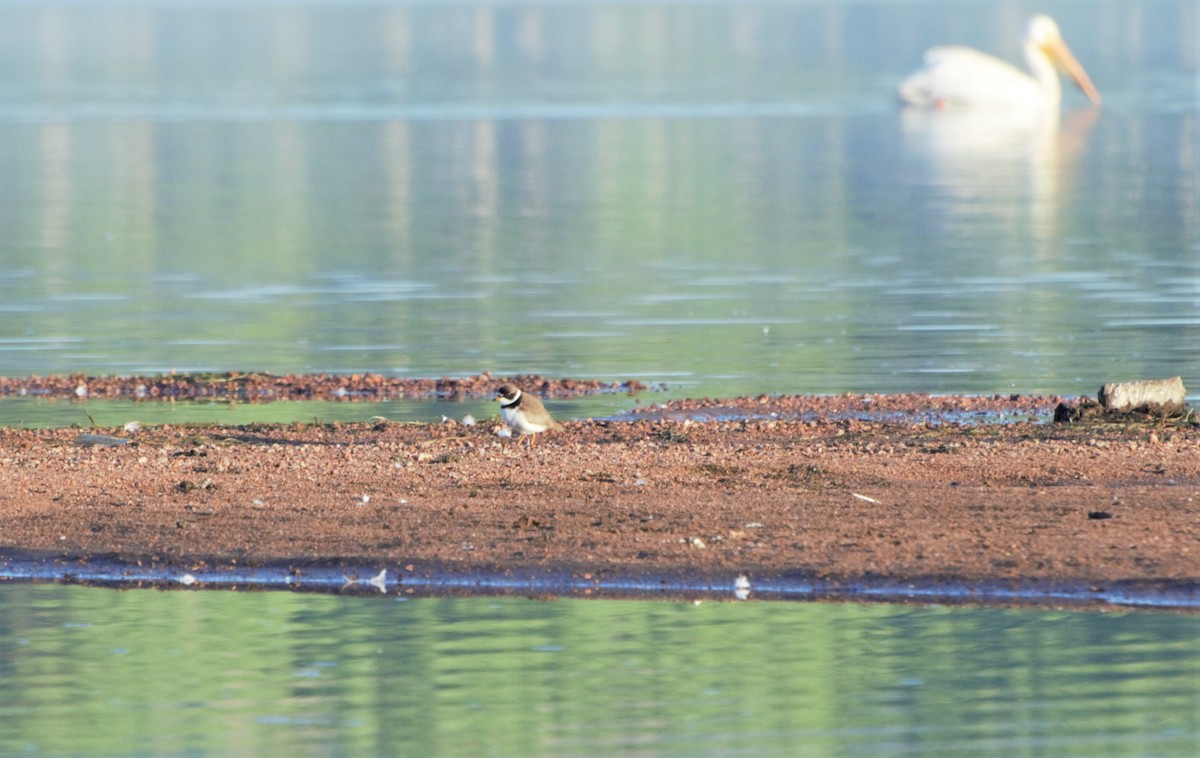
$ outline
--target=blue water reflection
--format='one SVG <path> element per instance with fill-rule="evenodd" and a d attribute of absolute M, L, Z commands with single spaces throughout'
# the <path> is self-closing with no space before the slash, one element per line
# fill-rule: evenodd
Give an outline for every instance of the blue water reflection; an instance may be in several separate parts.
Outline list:
<path fill-rule="evenodd" d="M 667 380 L 691 394 L 870 391 L 1091 393 L 1102 381 L 1139 376 L 1200 376 L 1200 240 L 1194 4 L 1181 0 L 1131 6 L 1048 3 L 1106 98 L 1098 111 L 1072 91 L 1060 116 L 1028 120 L 896 112 L 893 88 L 929 44 L 961 41 L 1015 60 L 1027 9 L 1016 3 L 532 3 L 229 5 L 0 5 L 0 63 L 9 74 L 0 93 L 0 223 L 6 230 L 0 279 L 0 371 L 11 374 L 83 371 L 96 374 L 179 370 L 372 371 L 421 376 L 491 372 Z"/>
<path fill-rule="evenodd" d="M 5 681 L 0 690 L 0 754 L 245 755 L 282 752 L 292 755 L 586 755 L 797 755 L 1192 755 L 1200 744 L 1200 627 L 1195 617 L 1154 614 L 1029 612 L 872 605 L 739 603 L 656 603 L 625 601 L 352 598 L 284 593 L 115 591 L 61 586 L 0 586 L 0 653 Z"/>
<path fill-rule="evenodd" d="M 931 43 L 962 42 L 1012 59 L 1030 7 L 1018 2 L 566 2 L 330 3 L 0 3 L 0 374 L 256 370 L 376 372 L 416 376 L 534 373 L 669 382 L 685 395 L 866 391 L 1092 393 L 1102 381 L 1175 374 L 1200 387 L 1200 281 L 1196 5 L 1190 0 L 1098 4 L 1047 0 L 1038 7 L 1056 16 L 1106 100 L 1093 112 L 1072 92 L 1059 119 L 1022 123 L 914 116 L 894 110 L 893 89 Z M 285 594 L 116 592 L 62 587 L 0 586 L 0 753 L 55 755 L 514 755 L 645 754 L 1197 755 L 1200 666 L 1195 618 L 1152 614 L 1069 614 L 880 606 L 356 599 Z M 346 406 L 301 407 L 206 408 L 231 421 L 341 418 Z M 55 423 L 85 423 L 77 404 L 18 402 L 0 424 L 48 414 Z M 101 424 L 175 420 L 176 406 L 134 411 L 88 404 Z M 356 418 L 415 412 L 400 406 L 352 410 Z M 604 407 L 564 406 L 561 417 L 600 415 Z"/>

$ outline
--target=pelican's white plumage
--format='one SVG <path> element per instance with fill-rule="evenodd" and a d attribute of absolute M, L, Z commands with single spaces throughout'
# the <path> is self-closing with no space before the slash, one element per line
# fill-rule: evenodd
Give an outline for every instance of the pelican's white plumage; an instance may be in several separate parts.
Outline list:
<path fill-rule="evenodd" d="M 1023 44 L 1024 52 L 1032 77 L 1006 62 L 967 47 L 954 46 L 930 48 L 924 55 L 925 66 L 900 83 L 897 95 L 903 104 L 928 108 L 989 107 L 1034 109 L 1059 106 L 1062 95 L 1058 74 L 1059 69 L 1068 75 L 1094 104 L 1099 104 L 1100 97 L 1087 74 L 1063 41 L 1057 24 L 1047 16 L 1037 15 L 1030 20 Z"/>

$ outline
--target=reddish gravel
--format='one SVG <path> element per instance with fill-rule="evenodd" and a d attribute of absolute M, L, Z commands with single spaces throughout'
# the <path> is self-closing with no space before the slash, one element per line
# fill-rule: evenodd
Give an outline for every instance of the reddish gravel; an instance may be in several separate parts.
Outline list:
<path fill-rule="evenodd" d="M 638 381 L 608 382 L 593 380 L 551 379 L 535 375 L 525 375 L 500 379 L 486 373 L 477 376 L 430 379 L 395 378 L 377 374 L 274 375 L 255 372 L 228 372 L 216 374 L 171 374 L 155 376 L 87 376 L 79 374 L 16 378 L 0 377 L 0 397 L 92 398 L 96 399 L 171 400 L 207 399 L 265 402 L 291 400 L 383 401 L 401 399 L 482 397 L 490 395 L 501 383 L 511 382 L 547 397 L 567 397 L 604 392 L 638 392 L 648 388 Z"/>
<path fill-rule="evenodd" d="M 805 572 L 815 577 L 1026 581 L 1169 582 L 1200 586 L 1200 428 L 1190 422 L 1067 425 L 1025 421 L 971 425 L 928 421 L 984 413 L 1010 419 L 1047 413 L 1057 398 L 844 397 L 687 401 L 654 410 L 643 421 L 575 421 L 539 438 L 535 447 L 497 436 L 495 419 L 469 428 L 454 423 L 152 428 L 133 433 L 110 429 L 103 433 L 132 440 L 116 447 L 79 430 L 0 430 L 0 556 L 26 550 L 85 559 L 93 555 L 185 565 L 356 560 L 470 566 L 545 567 L 591 570 Z M 755 408 L 755 418 L 737 421 L 674 420 L 703 408 Z M 852 417 L 883 408 L 889 412 L 867 422 Z"/>

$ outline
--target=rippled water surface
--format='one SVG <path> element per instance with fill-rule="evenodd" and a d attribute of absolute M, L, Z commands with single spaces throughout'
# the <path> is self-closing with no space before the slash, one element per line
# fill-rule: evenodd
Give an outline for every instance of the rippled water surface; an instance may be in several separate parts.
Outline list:
<path fill-rule="evenodd" d="M 251 2 L 0 3 L 0 375 L 171 371 L 376 372 L 408 376 L 527 373 L 669 383 L 673 394 L 720 396 L 766 392 L 1092 393 L 1104 381 L 1181 374 L 1194 395 L 1200 382 L 1200 132 L 1197 114 L 1197 8 L 1191 0 L 1123 3 L 1044 2 L 1105 99 L 1098 110 L 1069 90 L 1061 115 L 1036 118 L 898 112 L 893 89 L 932 43 L 965 42 L 1015 61 L 1029 5 L 1013 2 L 722 2 Z M 1195 617 L 839 605 L 352 598 L 282 593 L 153 592 L 0 584 L 0 755 L 1195 755 L 1200 752 L 1200 632 Z M 24 400 L 0 400 L 0 424 L 142 423 L 489 415 L 489 405 L 337 404 L 139 406 Z M 611 396 L 555 406 L 561 418 L 605 414 L 636 402 Z"/>
<path fill-rule="evenodd" d="M 1177 374 L 1200 387 L 1200 238 L 1196 7 L 1189 0 L 1128 4 L 1045 3 L 1105 98 L 1099 110 L 1069 89 L 1061 117 L 905 113 L 893 106 L 894 87 L 930 44 L 961 41 L 1017 61 L 1027 8 L 1019 3 L 890 2 L 512 3 L 456 3 L 38 4 L 0 2 L 0 229 L 0 373 L 121 374 L 175 370 L 372 371 L 418 376 L 496 372 L 666 381 L 687 394 L 872 391 L 1092 393 L 1104 381 Z"/>
<path fill-rule="evenodd" d="M 0 754 L 9 755 L 640 755 L 926 755 L 1191 756 L 1200 748 L 1200 619 L 1152 613 L 1077 613 L 784 603 L 668 603 L 584 600 L 351 598 L 287 593 L 125 591 L 56 586 L 0 585 Z"/>

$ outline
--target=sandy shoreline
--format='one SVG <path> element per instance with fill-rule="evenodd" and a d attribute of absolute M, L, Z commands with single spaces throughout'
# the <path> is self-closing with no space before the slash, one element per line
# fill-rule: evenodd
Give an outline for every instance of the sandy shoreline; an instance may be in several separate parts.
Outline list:
<path fill-rule="evenodd" d="M 535 448 L 496 435 L 493 423 L 158 427 L 141 430 L 0 430 L 0 565 L 6 557 L 37 555 L 85 564 L 93 556 L 124 563 L 199 568 L 223 565 L 434 565 L 455 570 L 565 571 L 575 575 L 801 576 L 832 583 L 913 582 L 1167 586 L 1194 594 L 1200 586 L 1200 432 L 1193 423 L 1065 425 L 1026 421 L 1000 424 L 929 423 L 922 412 L 1001 414 L 1010 419 L 1045 409 L 1047 398 L 771 398 L 679 403 L 638 421 L 575 421 L 539 438 Z M 691 421 L 688 414 L 703 406 L 757 408 L 755 417 L 738 421 Z M 895 406 L 900 415 L 862 421 L 846 410 Z M 85 433 L 129 437 L 128 445 L 78 444 Z"/>

